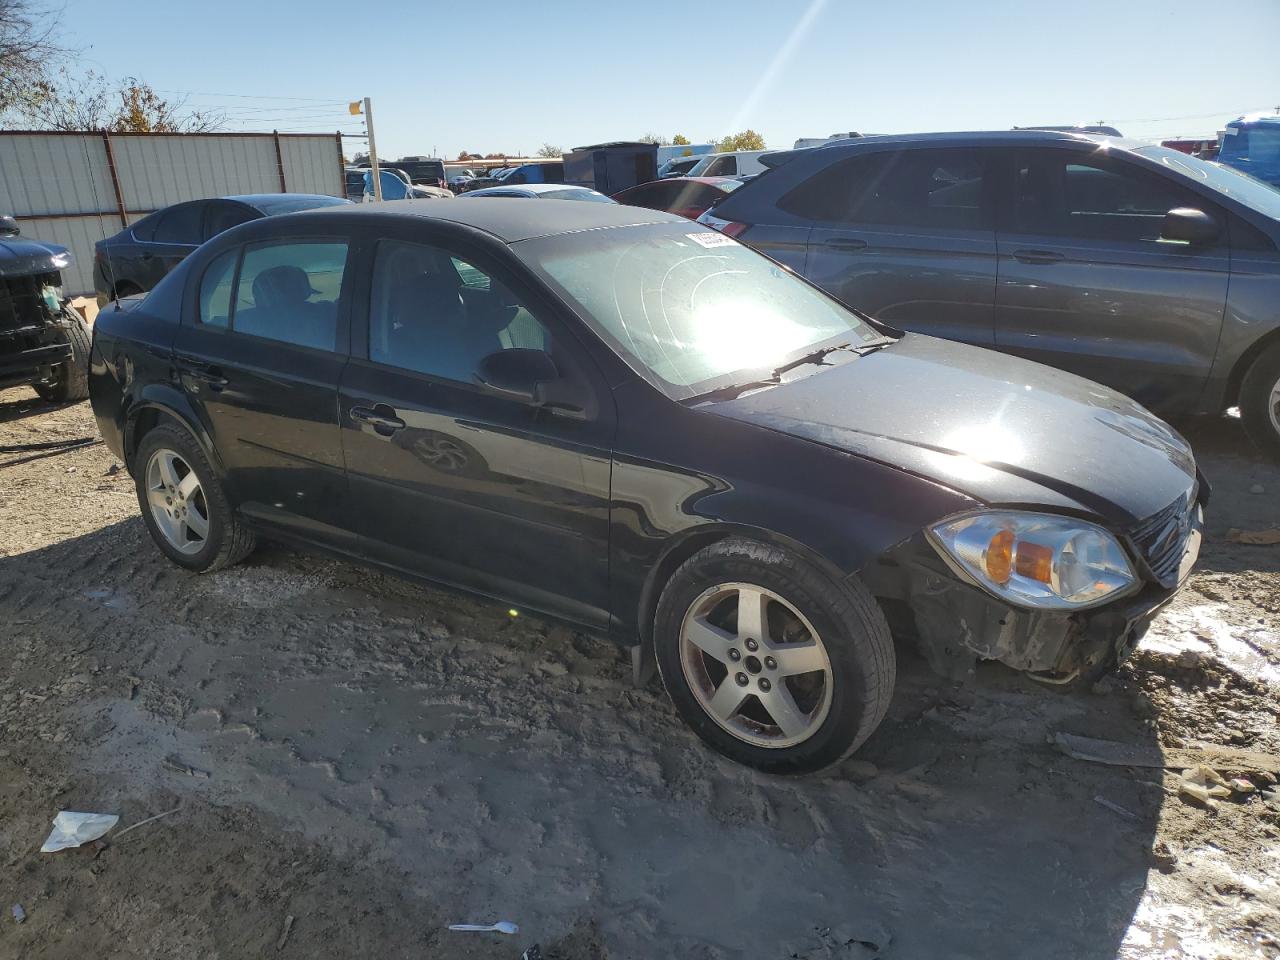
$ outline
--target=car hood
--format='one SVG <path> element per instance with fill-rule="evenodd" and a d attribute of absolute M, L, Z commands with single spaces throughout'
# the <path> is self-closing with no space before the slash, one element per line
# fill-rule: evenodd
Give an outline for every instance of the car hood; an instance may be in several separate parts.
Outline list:
<path fill-rule="evenodd" d="M 1114 524 L 1127 525 L 1152 515 L 1188 493 L 1198 477 L 1190 447 L 1174 430 L 1132 400 L 1096 383 L 1045 366 L 992 351 L 908 333 L 888 347 L 780 385 L 700 408 L 710 413 L 760 425 L 904 469 L 946 485 L 989 504 L 1091 512 Z"/>
<path fill-rule="evenodd" d="M 0 277 L 16 277 L 64 270 L 72 261 L 72 257 L 67 248 L 56 244 L 47 244 L 16 237 L 0 239 Z"/>

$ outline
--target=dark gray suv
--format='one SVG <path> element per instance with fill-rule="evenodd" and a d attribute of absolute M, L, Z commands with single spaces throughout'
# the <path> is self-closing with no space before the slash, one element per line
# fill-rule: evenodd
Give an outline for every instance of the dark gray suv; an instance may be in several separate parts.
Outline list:
<path fill-rule="evenodd" d="M 851 305 L 895 326 L 1022 355 L 1109 385 L 1166 416 L 1221 412 L 1237 404 L 1251 435 L 1263 448 L 1280 457 L 1280 191 L 1244 174 L 1161 147 L 1080 134 L 1018 131 L 866 137 L 790 153 L 774 168 L 720 202 L 701 221 L 765 252 Z"/>

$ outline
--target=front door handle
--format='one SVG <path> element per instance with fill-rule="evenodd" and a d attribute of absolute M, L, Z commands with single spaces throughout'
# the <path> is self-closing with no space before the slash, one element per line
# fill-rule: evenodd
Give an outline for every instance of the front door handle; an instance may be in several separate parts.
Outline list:
<path fill-rule="evenodd" d="M 848 252 L 857 252 L 866 249 L 868 245 L 866 241 L 858 238 L 844 237 L 835 237 L 824 240 L 824 246 L 833 249 Z"/>
<path fill-rule="evenodd" d="M 397 431 L 405 428 L 406 424 L 404 420 L 399 418 L 395 409 L 384 403 L 378 403 L 371 406 L 359 403 L 349 408 L 348 415 L 354 422 L 371 425 L 379 435 L 389 437 Z"/>
<path fill-rule="evenodd" d="M 1013 252 L 1012 256 L 1020 262 L 1031 264 L 1046 264 L 1059 262 L 1065 259 L 1064 255 L 1057 251 L 1038 249 L 1021 249 Z"/>

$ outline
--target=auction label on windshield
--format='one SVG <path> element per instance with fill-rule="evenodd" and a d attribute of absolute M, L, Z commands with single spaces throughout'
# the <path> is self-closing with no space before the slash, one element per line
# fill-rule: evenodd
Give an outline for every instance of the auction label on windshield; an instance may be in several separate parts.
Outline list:
<path fill-rule="evenodd" d="M 712 231 L 699 233 L 687 234 L 688 238 L 706 248 L 713 248 L 733 245 L 737 245 L 737 241 L 726 235 Z"/>

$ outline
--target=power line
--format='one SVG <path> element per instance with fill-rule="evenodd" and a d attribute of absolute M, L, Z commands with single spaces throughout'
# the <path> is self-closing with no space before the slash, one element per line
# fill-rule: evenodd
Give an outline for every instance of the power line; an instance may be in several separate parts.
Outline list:
<path fill-rule="evenodd" d="M 319 103 L 344 103 L 349 102 L 336 98 L 323 98 L 301 97 L 270 95 L 252 95 L 229 93 L 217 93 L 172 89 L 154 88 L 158 92 L 203 97 L 221 97 L 241 99 L 274 100 L 297 101 Z"/>

